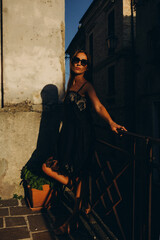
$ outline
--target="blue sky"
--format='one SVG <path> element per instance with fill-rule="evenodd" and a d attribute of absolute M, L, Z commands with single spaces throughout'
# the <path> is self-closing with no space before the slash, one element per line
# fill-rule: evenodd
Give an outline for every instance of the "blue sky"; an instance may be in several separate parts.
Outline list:
<path fill-rule="evenodd" d="M 78 30 L 79 21 L 86 11 L 92 2 L 94 0 L 65 0 L 65 48 L 66 50 L 68 46 Z M 69 65 L 67 59 L 66 62 L 66 85 L 69 75 Z"/>
<path fill-rule="evenodd" d="M 65 36 L 66 40 L 65 41 L 65 47 L 66 49 L 76 33 L 78 29 L 79 22 L 81 18 L 84 14 L 92 2 L 92 0 L 65 0 Z"/>

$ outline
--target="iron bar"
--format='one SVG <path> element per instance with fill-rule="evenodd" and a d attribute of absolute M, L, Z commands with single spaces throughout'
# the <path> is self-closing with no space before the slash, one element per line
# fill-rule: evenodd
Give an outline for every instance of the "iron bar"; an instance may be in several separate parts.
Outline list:
<path fill-rule="evenodd" d="M 128 152 L 121 148 L 111 144 L 103 140 L 97 139 L 96 141 L 105 145 L 119 151 L 125 154 L 126 156 L 127 154 L 129 158 L 132 158 L 132 155 L 128 153 Z"/>
<path fill-rule="evenodd" d="M 147 140 L 148 138 L 148 141 L 151 141 L 155 143 L 159 143 L 160 145 L 160 139 L 155 138 L 148 136 L 146 136 L 135 133 L 127 131 L 118 130 L 119 133 L 125 135 L 132 136 L 130 137 L 135 137 L 140 139 Z"/>
<path fill-rule="evenodd" d="M 132 162 L 133 166 L 133 172 L 132 170 L 133 177 L 132 175 L 133 181 L 133 186 L 132 184 L 133 190 L 132 199 L 133 203 L 131 204 L 133 204 L 132 215 L 132 240 L 136 239 L 135 238 L 135 163 L 136 147 L 136 141 L 134 137 L 133 148 L 133 156 L 134 154 L 133 160 L 133 164 Z"/>
<path fill-rule="evenodd" d="M 149 201 L 148 206 L 149 204 L 148 209 L 149 207 L 148 212 L 148 240 L 151 240 L 151 214 L 152 208 L 151 210 L 152 198 L 152 169 L 151 167 L 153 159 L 153 149 L 154 148 L 150 147 L 150 151 L 149 162 L 150 166 L 149 164 Z"/>
<path fill-rule="evenodd" d="M 160 144 L 160 139 L 155 138 L 148 136 L 146 136 L 135 133 L 128 131 L 120 130 L 120 129 L 118 130 L 119 134 L 123 134 L 121 135 L 126 136 L 134 137 L 145 140 L 148 139 L 148 140 L 153 142 L 158 143 Z M 107 129 L 106 127 L 95 124 L 94 126 L 100 129 L 104 129 L 103 130 Z"/>

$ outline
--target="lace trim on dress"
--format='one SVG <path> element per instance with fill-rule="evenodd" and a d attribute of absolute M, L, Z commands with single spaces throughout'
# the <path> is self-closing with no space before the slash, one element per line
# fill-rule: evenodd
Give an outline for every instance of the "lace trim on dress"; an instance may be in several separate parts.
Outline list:
<path fill-rule="evenodd" d="M 70 91 L 67 97 L 68 97 L 68 100 L 72 102 L 75 102 L 80 111 L 82 111 L 86 109 L 86 98 L 82 96 L 76 92 L 74 92 Z"/>

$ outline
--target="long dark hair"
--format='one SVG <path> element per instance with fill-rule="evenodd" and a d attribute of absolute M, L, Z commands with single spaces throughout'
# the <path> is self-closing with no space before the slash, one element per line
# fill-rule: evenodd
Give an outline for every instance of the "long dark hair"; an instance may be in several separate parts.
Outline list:
<path fill-rule="evenodd" d="M 88 64 L 87 62 L 88 67 L 87 65 L 87 70 L 84 75 L 84 78 L 88 81 L 90 81 L 90 58 L 87 52 L 83 50 L 77 50 L 70 59 L 70 75 L 69 80 L 67 86 L 67 91 L 68 91 L 73 83 L 74 78 L 74 74 L 72 70 L 71 71 L 71 66 L 73 58 L 77 56 L 78 53 L 83 53 L 87 56 Z"/>

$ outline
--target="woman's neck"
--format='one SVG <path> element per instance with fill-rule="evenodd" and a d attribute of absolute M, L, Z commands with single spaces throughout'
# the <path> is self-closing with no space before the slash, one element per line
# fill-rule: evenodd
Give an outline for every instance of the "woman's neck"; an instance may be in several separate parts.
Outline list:
<path fill-rule="evenodd" d="M 76 84 L 77 82 L 81 82 L 85 81 L 84 77 L 81 75 L 76 75 L 73 80 L 73 84 Z"/>

